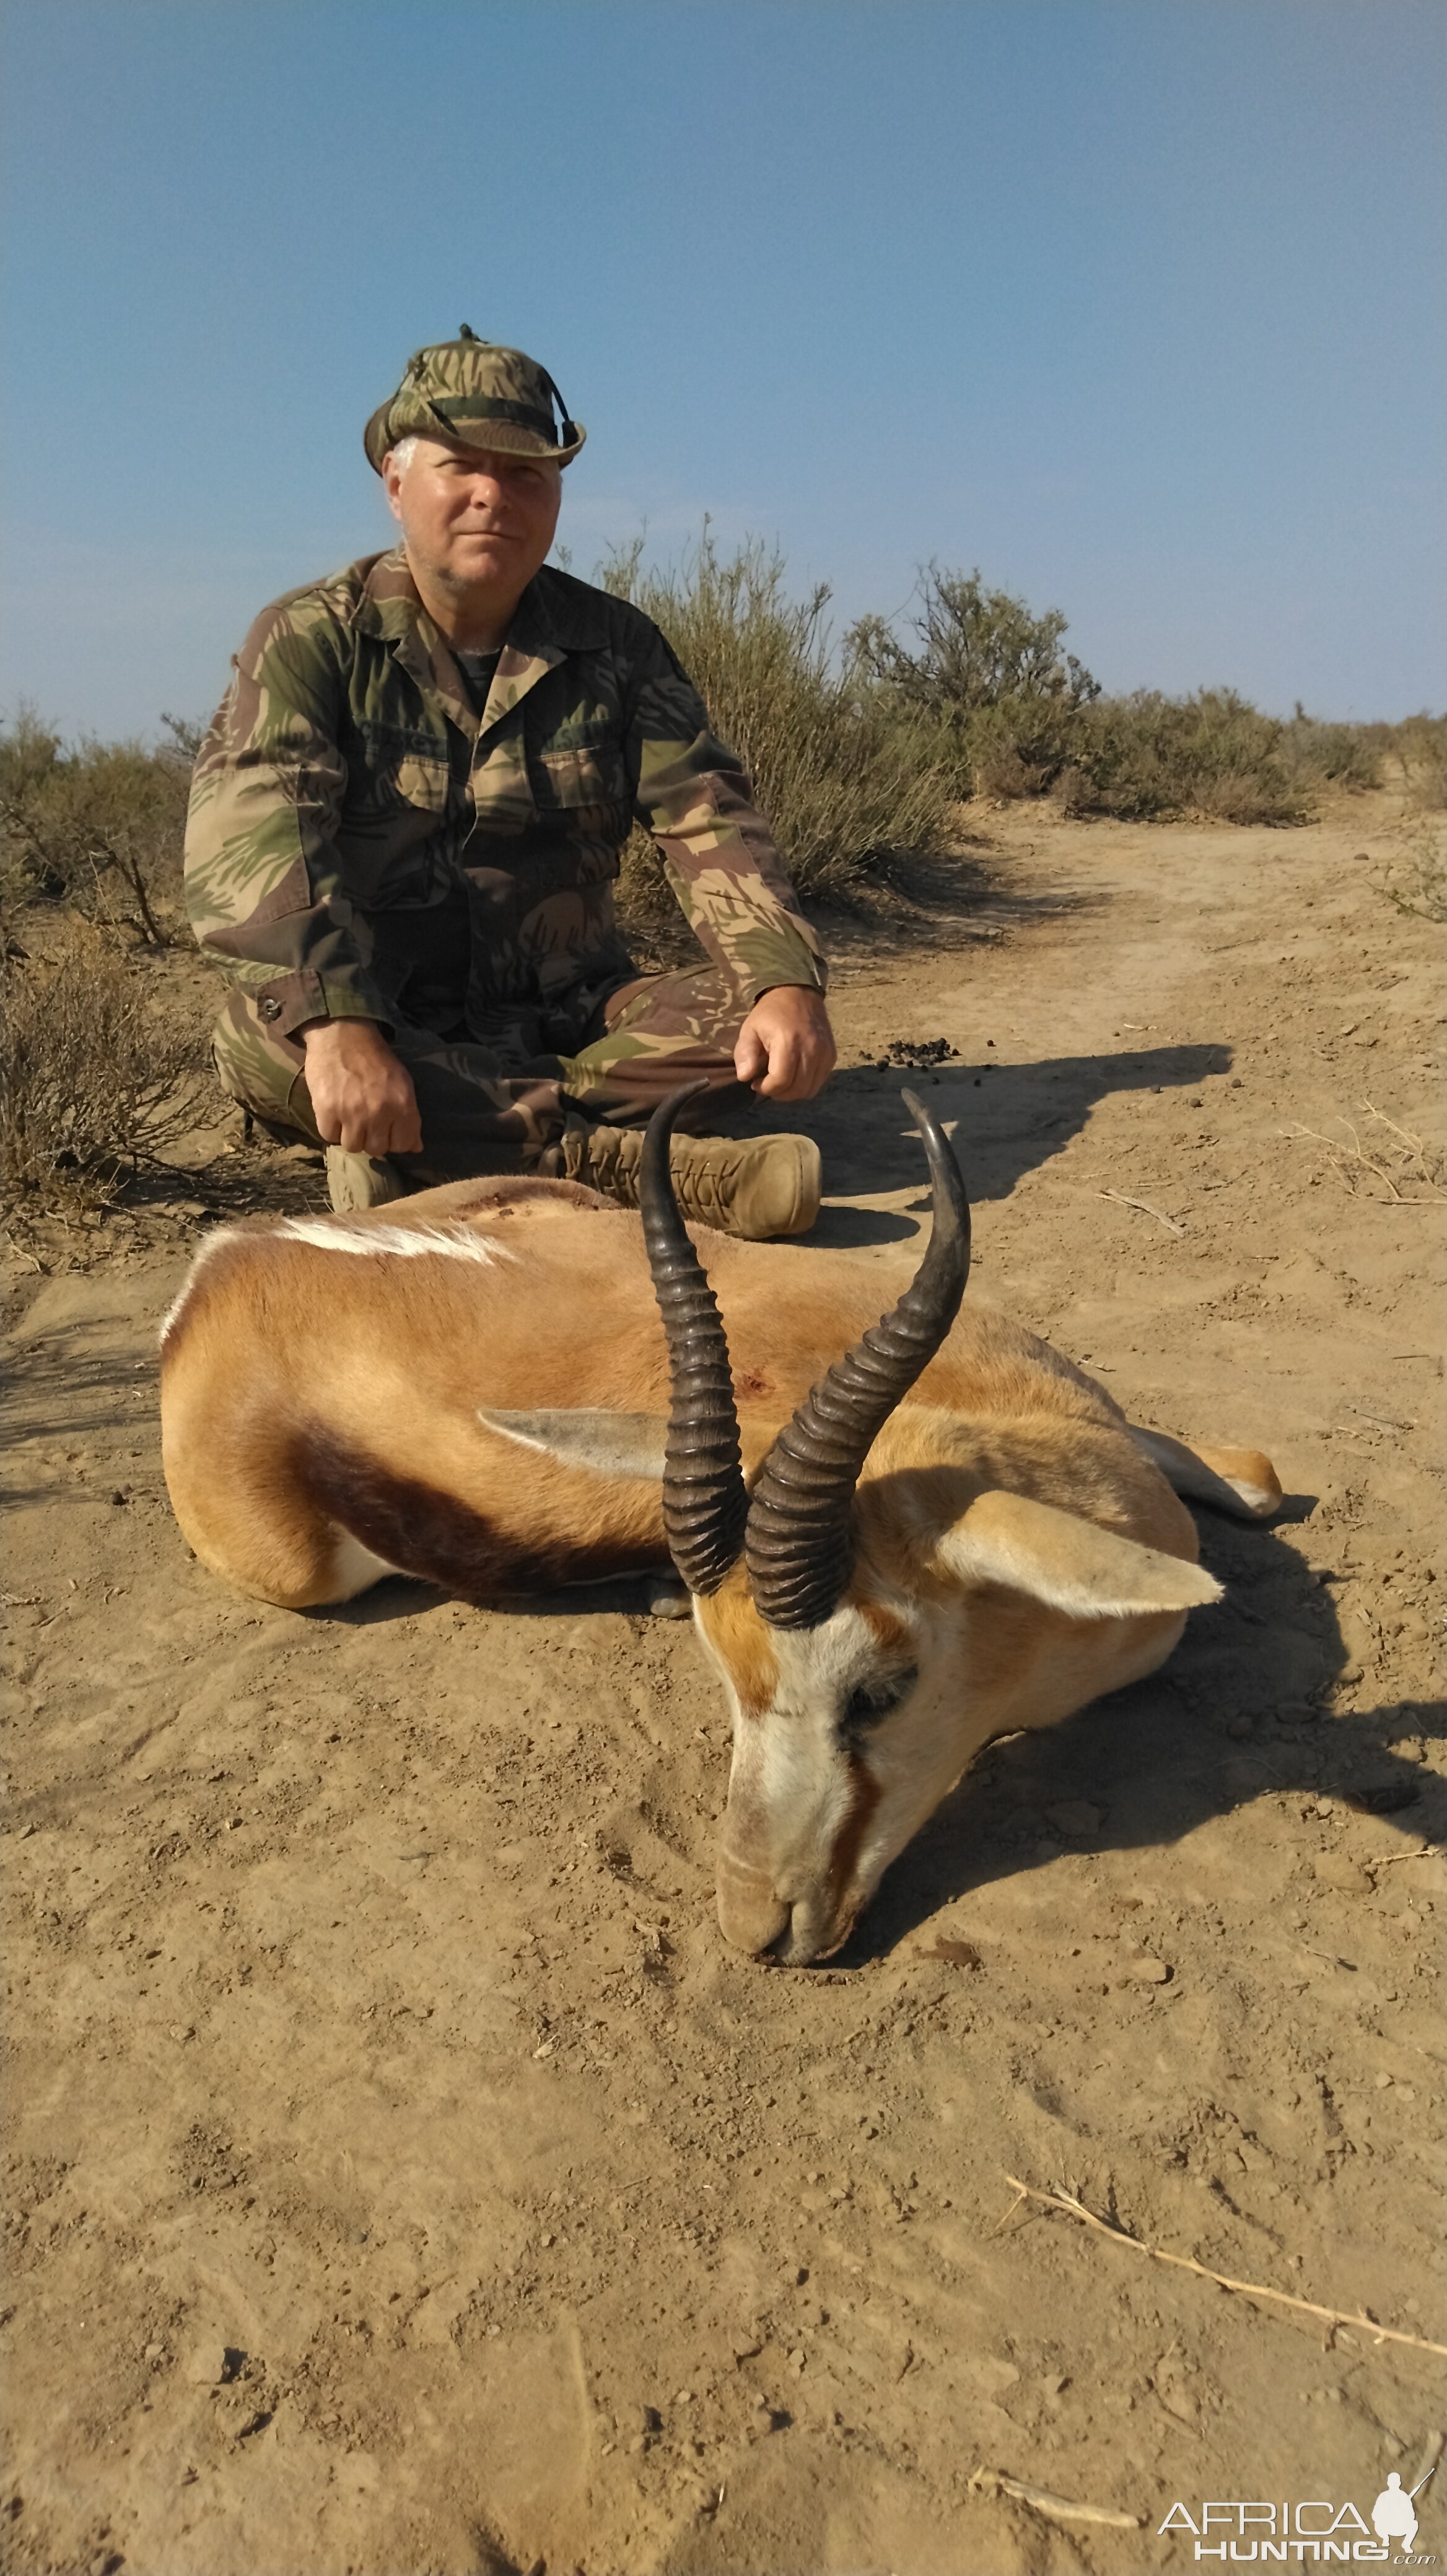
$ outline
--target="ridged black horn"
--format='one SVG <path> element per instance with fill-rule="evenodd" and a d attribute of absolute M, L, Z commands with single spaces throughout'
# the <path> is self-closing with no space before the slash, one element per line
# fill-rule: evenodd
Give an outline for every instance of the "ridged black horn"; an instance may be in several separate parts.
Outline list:
<path fill-rule="evenodd" d="M 970 1211 L 958 1163 L 939 1125 L 908 1089 L 902 1095 L 928 1152 L 932 1189 L 932 1235 L 914 1280 L 898 1302 L 815 1386 L 776 1439 L 755 1485 L 747 1516 L 744 1550 L 755 1602 L 763 1618 L 776 1629 L 810 1629 L 827 1619 L 843 1594 L 852 1561 L 850 1506 L 863 1461 L 883 1425 L 941 1345 L 957 1313 L 969 1273 Z"/>
<path fill-rule="evenodd" d="M 641 1202 L 645 1243 L 668 1348 L 671 1384 L 663 1494 L 665 1530 L 673 1562 L 691 1594 L 714 1593 L 740 1554 L 747 1506 L 728 1348 L 717 1304 L 679 1212 L 669 1166 L 673 1123 L 682 1105 L 707 1086 L 696 1081 L 675 1091 L 660 1104 L 649 1122 L 642 1159 Z"/>

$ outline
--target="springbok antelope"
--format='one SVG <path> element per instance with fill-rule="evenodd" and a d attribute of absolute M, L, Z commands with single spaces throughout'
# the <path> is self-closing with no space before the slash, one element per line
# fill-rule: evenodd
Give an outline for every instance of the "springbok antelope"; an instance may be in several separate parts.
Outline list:
<path fill-rule="evenodd" d="M 672 1194 L 668 1139 L 684 1090 L 657 1111 L 646 1143 L 642 1221 L 568 1182 L 457 1183 L 354 1218 L 296 1218 L 212 1235 L 162 1329 L 164 1463 L 177 1521 L 203 1563 L 251 1594 L 294 1609 L 344 1601 L 396 1571 L 478 1600 L 673 1562 L 733 1708 L 733 1758 L 718 1868 L 719 1921 L 730 1943 L 798 1965 L 837 1951 L 888 1865 L 992 1736 L 1051 1724 L 1160 1665 L 1181 1635 L 1187 1609 L 1219 1598 L 1179 1494 L 1259 1518 L 1281 1499 L 1271 1464 L 1254 1451 L 1193 1452 L 1171 1437 L 1131 1427 L 1110 1395 L 1046 1344 L 964 1293 L 970 1218 L 957 1163 L 935 1121 L 905 1092 L 932 1171 L 932 1235 L 913 1282 L 877 1324 L 878 1272 L 869 1256 L 705 1237 L 717 1302 Z"/>

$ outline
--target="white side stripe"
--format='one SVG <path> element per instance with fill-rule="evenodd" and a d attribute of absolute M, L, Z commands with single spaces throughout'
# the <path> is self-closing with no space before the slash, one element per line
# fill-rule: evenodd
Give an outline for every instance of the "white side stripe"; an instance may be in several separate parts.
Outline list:
<path fill-rule="evenodd" d="M 285 1238 L 330 1251 L 360 1256 L 414 1258 L 430 1255 L 465 1261 L 484 1268 L 517 1261 L 519 1256 L 511 1247 L 459 1225 L 408 1228 L 393 1224 L 374 1226 L 345 1217 L 291 1218 L 285 1220 L 270 1234 L 256 1228 L 247 1239 L 258 1244 Z M 242 1240 L 242 1229 L 225 1225 L 211 1232 L 200 1246 L 181 1287 L 159 1325 L 159 1340 L 164 1344 L 188 1302 L 202 1268 L 221 1245 Z"/>
<path fill-rule="evenodd" d="M 360 1256 L 414 1258 L 433 1255 L 466 1261 L 485 1267 L 518 1259 L 512 1249 L 483 1235 L 459 1226 L 407 1227 L 394 1224 L 359 1224 L 346 1218 L 293 1218 L 286 1219 L 276 1230 L 278 1238 L 303 1242 L 320 1249 Z"/>
<path fill-rule="evenodd" d="M 177 1321 L 194 1287 L 201 1269 L 219 1246 L 236 1238 L 238 1229 L 233 1226 L 223 1226 L 215 1229 L 204 1239 L 191 1264 L 182 1285 L 160 1323 L 158 1337 L 163 1345 Z"/>

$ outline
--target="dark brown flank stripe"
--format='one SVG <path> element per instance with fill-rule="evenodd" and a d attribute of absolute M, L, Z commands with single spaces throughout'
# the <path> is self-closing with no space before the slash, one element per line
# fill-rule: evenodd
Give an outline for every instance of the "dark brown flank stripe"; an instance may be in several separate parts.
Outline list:
<path fill-rule="evenodd" d="M 390 1471 L 319 1429 L 300 1438 L 294 1458 L 297 1475 L 313 1504 L 398 1571 L 475 1602 L 560 1582 L 579 1584 L 636 1569 L 641 1561 L 638 1542 L 602 1542 L 585 1549 L 564 1537 L 552 1548 L 526 1550 L 449 1493 Z"/>

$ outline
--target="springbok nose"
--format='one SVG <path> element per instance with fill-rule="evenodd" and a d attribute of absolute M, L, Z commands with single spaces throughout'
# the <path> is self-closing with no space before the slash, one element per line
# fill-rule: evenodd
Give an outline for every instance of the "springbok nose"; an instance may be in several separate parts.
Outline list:
<path fill-rule="evenodd" d="M 720 1855 L 717 1874 L 717 1909 L 721 1930 L 729 1944 L 756 1957 L 769 1949 L 789 1925 L 791 1908 L 776 1895 L 770 1874 L 738 1860 L 725 1850 Z"/>

